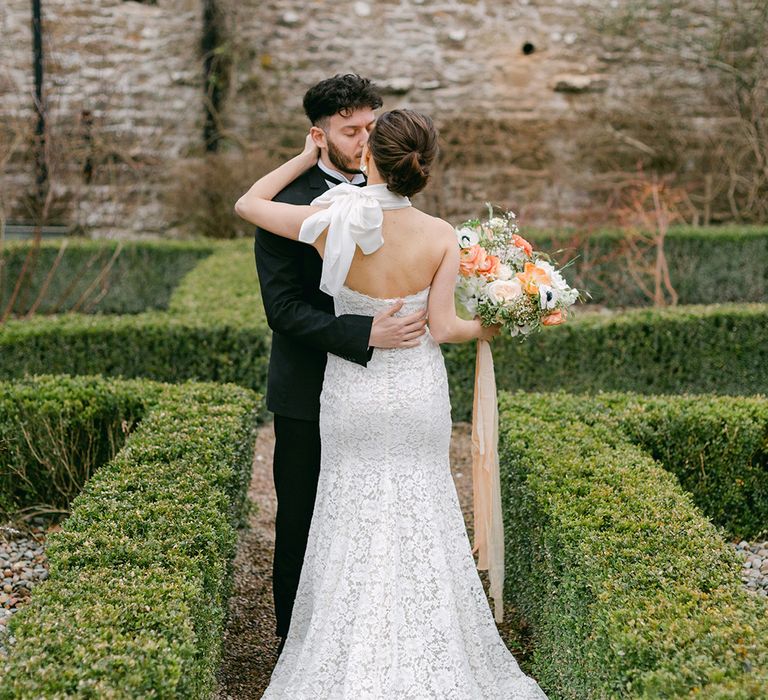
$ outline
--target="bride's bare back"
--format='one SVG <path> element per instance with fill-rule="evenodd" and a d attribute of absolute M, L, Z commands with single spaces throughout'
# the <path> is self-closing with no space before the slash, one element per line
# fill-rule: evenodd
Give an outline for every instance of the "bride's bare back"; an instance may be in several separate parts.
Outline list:
<path fill-rule="evenodd" d="M 385 244 L 372 254 L 366 255 L 357 247 L 345 284 L 350 288 L 372 297 L 388 299 L 400 298 L 416 293 L 431 285 L 445 253 L 447 223 L 413 207 L 384 212 L 382 235 Z"/>

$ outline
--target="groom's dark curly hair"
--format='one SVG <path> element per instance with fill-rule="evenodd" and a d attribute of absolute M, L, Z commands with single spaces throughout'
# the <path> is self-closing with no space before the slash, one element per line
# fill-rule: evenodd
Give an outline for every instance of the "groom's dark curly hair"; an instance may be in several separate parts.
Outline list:
<path fill-rule="evenodd" d="M 323 80 L 309 89 L 305 94 L 303 100 L 304 111 L 313 125 L 339 113 L 346 117 L 357 109 L 367 108 L 376 109 L 380 108 L 383 102 L 378 90 L 371 81 L 356 74 L 338 74 L 333 77 Z"/>

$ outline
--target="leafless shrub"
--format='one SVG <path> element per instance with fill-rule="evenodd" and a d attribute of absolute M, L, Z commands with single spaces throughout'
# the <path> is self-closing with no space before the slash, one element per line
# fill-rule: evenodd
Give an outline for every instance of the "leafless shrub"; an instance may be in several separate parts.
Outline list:
<path fill-rule="evenodd" d="M 42 285 L 33 290 L 32 279 L 41 259 L 39 254 L 43 228 L 50 224 L 67 224 L 75 234 L 87 234 L 91 224 L 89 217 L 93 206 L 99 206 L 99 226 L 121 226 L 124 210 L 121 203 L 131 198 L 135 189 L 159 171 L 163 160 L 155 154 L 161 152 L 164 135 L 160 130 L 140 138 L 125 130 L 115 132 L 109 122 L 110 106 L 118 96 L 115 90 L 107 88 L 100 92 L 95 110 L 84 109 L 72 120 L 71 107 L 66 110 L 61 105 L 64 82 L 77 81 L 77 76 L 71 76 L 68 81 L 59 80 L 46 96 L 44 107 L 46 115 L 43 156 L 47 178 L 42 187 L 27 186 L 25 193 L 0 193 L 0 275 L 8 275 L 4 257 L 5 223 L 9 218 L 32 223 L 33 231 L 29 246 L 15 279 L 8 285 L 11 289 L 7 299 L 0 300 L 0 324 L 14 316 L 14 309 L 24 308 L 23 319 L 34 315 L 47 294 L 55 274 L 59 272 L 68 241 L 62 240 L 58 254 L 45 274 Z M 14 162 L 16 170 L 33 171 L 31 159 L 35 115 L 32 111 L 25 115 L 20 113 L 3 124 L 0 134 L 0 168 Z M 98 256 L 76 271 L 69 286 L 71 292 L 83 278 L 90 280 L 84 291 L 71 307 L 70 312 L 91 312 L 109 290 L 113 281 L 108 274 L 122 248 L 120 244 L 112 257 Z M 98 202 L 100 192 L 106 193 L 104 202 Z"/>
<path fill-rule="evenodd" d="M 678 295 L 671 282 L 665 251 L 665 242 L 670 225 L 681 219 L 680 206 L 685 200 L 684 191 L 669 184 L 655 175 L 647 177 L 641 173 L 636 177 L 626 182 L 621 192 L 623 201 L 616 213 L 625 233 L 623 250 L 625 255 L 627 271 L 646 297 L 657 307 L 678 304 Z"/>
<path fill-rule="evenodd" d="M 687 194 L 686 206 L 695 225 L 732 221 L 764 224 L 768 219 L 768 0 L 725 0 L 696 3 L 673 0 L 646 0 L 642 3 L 619 4 L 616 10 L 607 5 L 594 16 L 595 38 L 607 48 L 629 55 L 633 48 L 642 50 L 648 79 L 646 90 L 632 91 L 634 96 L 619 107 L 605 104 L 591 114 L 579 138 L 581 157 L 600 173 L 632 171 L 638 163 L 646 172 L 673 173 Z M 669 96 L 680 75 L 694 71 L 700 76 L 697 106 Z"/>
<path fill-rule="evenodd" d="M 3 520 L 26 521 L 41 515 L 67 514 L 69 504 L 104 459 L 111 460 L 121 447 L 127 434 L 133 429 L 133 423 L 122 418 L 106 425 L 104 431 L 98 431 L 95 426 L 73 432 L 68 421 L 60 417 L 48 416 L 29 416 L 22 413 L 18 425 L 23 440 L 24 458 L 19 458 L 18 447 L 4 456 L 4 463 L 9 464 L 6 478 L 12 481 L 26 494 L 25 499 L 30 504 L 11 513 L 2 513 Z M 101 433 L 105 434 L 107 442 L 106 449 L 99 443 Z"/>
<path fill-rule="evenodd" d="M 236 238 L 252 235 L 254 226 L 234 214 L 234 203 L 260 177 L 273 168 L 279 161 L 254 146 L 243 151 L 232 151 L 208 154 L 200 158 L 181 161 L 173 165 L 170 172 L 171 185 L 164 196 L 164 203 L 170 219 L 170 224 L 187 234 L 201 235 L 213 238 Z"/>

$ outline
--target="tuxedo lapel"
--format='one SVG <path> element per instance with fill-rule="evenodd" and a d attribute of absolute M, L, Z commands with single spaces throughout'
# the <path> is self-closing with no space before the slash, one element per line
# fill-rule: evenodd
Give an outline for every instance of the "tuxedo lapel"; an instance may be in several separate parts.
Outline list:
<path fill-rule="evenodd" d="M 309 189 L 316 193 L 312 195 L 312 199 L 313 199 L 329 189 L 326 179 L 326 174 L 315 164 L 307 173 Z"/>

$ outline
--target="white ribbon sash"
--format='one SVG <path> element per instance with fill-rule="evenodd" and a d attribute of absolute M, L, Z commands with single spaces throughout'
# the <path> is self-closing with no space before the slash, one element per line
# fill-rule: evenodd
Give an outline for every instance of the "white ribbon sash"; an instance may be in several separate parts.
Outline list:
<path fill-rule="evenodd" d="M 411 206 L 409 198 L 393 193 L 383 183 L 359 187 L 349 184 L 339 184 L 312 201 L 310 205 L 324 208 L 305 219 L 300 229 L 299 240 L 311 244 L 327 229 L 320 286 L 321 291 L 332 296 L 337 295 L 347 277 L 354 255 L 356 244 L 367 256 L 383 246 L 382 227 L 384 210 L 393 210 Z"/>

